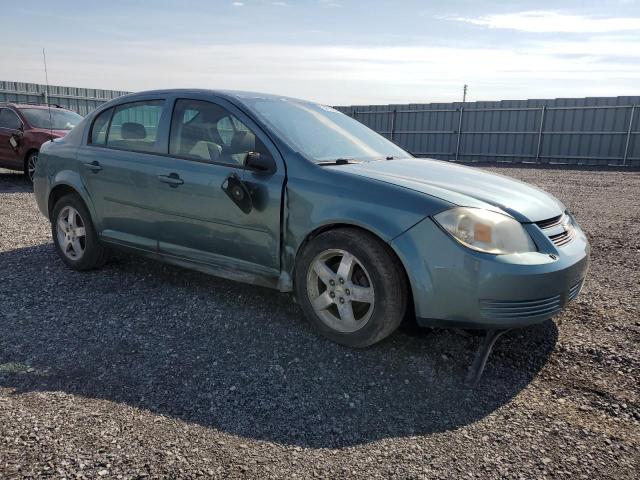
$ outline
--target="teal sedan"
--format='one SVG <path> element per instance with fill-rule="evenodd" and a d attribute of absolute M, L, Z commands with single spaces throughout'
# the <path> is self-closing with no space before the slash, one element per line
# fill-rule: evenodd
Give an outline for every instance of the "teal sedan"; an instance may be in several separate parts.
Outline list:
<path fill-rule="evenodd" d="M 64 137 L 42 145 L 33 184 L 39 209 L 51 221 L 53 241 L 60 258 L 74 270 L 96 269 L 107 261 L 109 249 L 121 249 L 214 275 L 292 293 L 307 317 L 322 335 L 347 346 L 367 347 L 390 335 L 405 317 L 415 317 L 421 326 L 478 328 L 493 331 L 539 323 L 555 315 L 580 292 L 588 267 L 589 243 L 574 218 L 559 200 L 533 186 L 479 170 L 436 160 L 416 158 L 382 136 L 331 107 L 286 97 L 254 93 L 189 89 L 152 91 L 127 95 L 103 104 Z"/>

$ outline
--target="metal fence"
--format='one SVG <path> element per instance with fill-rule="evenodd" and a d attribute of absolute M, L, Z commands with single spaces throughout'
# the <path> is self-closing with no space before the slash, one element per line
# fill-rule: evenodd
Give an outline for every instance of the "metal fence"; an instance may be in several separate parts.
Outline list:
<path fill-rule="evenodd" d="M 453 103 L 394 105 L 346 106 L 336 108 L 360 121 L 416 155 L 462 162 L 492 162 L 623 166 L 640 166 L 640 97 L 600 97 L 592 98 Z"/>
<path fill-rule="evenodd" d="M 387 137 L 415 155 L 462 162 L 490 162 L 627 166 L 640 166 L 640 96 L 630 97 L 604 97 L 565 99 L 544 99 L 485 102 L 352 106 L 335 107 Z M 130 92 L 57 86 L 48 86 L 48 98 L 50 102 L 85 115 L 106 101 Z M 40 84 L 0 81 L 0 101 L 46 103 L 47 86 Z"/>
<path fill-rule="evenodd" d="M 101 104 L 113 98 L 129 93 L 124 91 L 104 90 L 72 87 L 56 86 L 50 85 L 47 90 L 47 85 L 29 83 L 6 81 L 0 81 L 0 102 L 7 101 L 11 102 L 34 103 L 47 103 L 47 98 L 53 104 L 75 111 L 84 116 L 96 108 Z"/>

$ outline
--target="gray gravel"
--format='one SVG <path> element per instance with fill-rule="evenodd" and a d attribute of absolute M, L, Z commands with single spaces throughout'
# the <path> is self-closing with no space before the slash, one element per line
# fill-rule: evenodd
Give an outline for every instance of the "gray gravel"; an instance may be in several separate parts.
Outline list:
<path fill-rule="evenodd" d="M 102 270 L 80 274 L 66 269 L 53 250 L 48 223 L 39 215 L 28 183 L 19 175 L 0 170 L 0 477 L 122 478 L 199 476 L 279 478 L 312 477 L 405 478 L 638 478 L 640 451 L 640 312 L 640 174 L 631 172 L 489 168 L 539 185 L 563 199 L 588 233 L 594 250 L 589 278 L 579 299 L 551 322 L 510 333 L 499 341 L 480 386 L 473 392 L 463 388 L 462 379 L 480 339 L 451 330 L 420 330 L 408 324 L 386 341 L 365 351 L 348 350 L 315 336 L 287 295 L 120 254 Z"/>

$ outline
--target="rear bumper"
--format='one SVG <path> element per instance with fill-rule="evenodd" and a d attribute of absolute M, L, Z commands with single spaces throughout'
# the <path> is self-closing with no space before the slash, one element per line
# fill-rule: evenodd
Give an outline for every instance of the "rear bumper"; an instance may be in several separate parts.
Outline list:
<path fill-rule="evenodd" d="M 48 219 L 49 215 L 48 208 L 48 204 L 49 186 L 47 177 L 43 175 L 36 175 L 33 180 L 34 194 L 36 201 L 37 206 L 41 213 Z"/>
<path fill-rule="evenodd" d="M 538 231 L 530 231 L 539 248 L 539 252 L 516 255 L 494 256 L 473 251 L 461 245 L 442 231 L 431 219 L 427 218 L 394 240 L 391 245 L 404 263 L 412 289 L 416 318 L 421 326 L 459 327 L 488 329 L 495 328 L 509 328 L 534 324 L 546 320 L 556 314 L 579 293 L 588 269 L 590 248 L 584 233 L 578 227 L 573 241 L 561 247 L 556 247 Z M 537 229 L 536 225 L 528 225 L 527 229 Z"/>

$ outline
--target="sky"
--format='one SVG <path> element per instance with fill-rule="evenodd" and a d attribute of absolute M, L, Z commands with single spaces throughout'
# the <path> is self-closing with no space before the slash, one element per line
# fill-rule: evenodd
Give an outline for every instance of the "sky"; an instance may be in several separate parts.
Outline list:
<path fill-rule="evenodd" d="M 428 1 L 268 0 L 157 0 L 146 2 L 111 0 L 107 2 L 31 0 L 3 4 L 0 26 L 0 80 L 45 83 L 41 48 L 46 48 L 50 84 L 131 91 L 191 87 L 258 91 L 298 97 L 333 105 L 448 102 L 461 100 L 463 85 L 468 84 L 468 101 L 510 99 L 640 95 L 640 0 L 580 1 L 471 1 L 449 0 Z"/>

